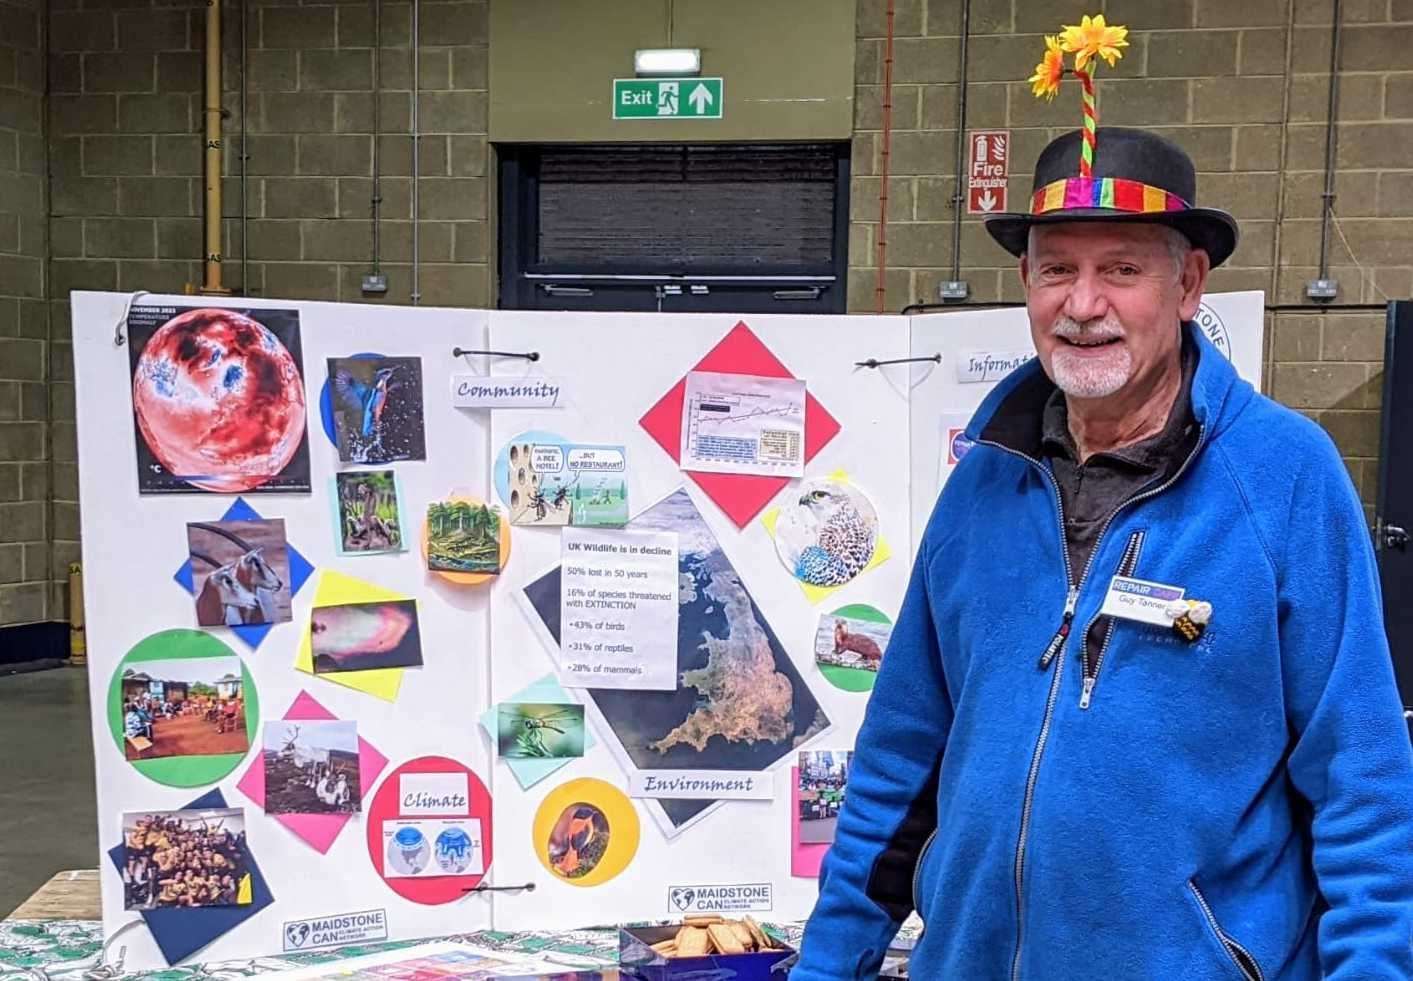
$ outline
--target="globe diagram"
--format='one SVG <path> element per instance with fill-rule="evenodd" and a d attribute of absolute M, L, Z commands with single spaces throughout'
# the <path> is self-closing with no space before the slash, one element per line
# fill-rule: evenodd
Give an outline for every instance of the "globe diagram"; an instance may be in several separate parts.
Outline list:
<path fill-rule="evenodd" d="M 133 403 L 139 429 L 154 457 L 170 474 L 204 490 L 229 494 L 254 489 L 279 474 L 296 454 L 305 432 L 305 395 L 298 365 L 289 350 L 268 328 L 244 314 L 230 310 L 206 308 L 187 311 L 160 327 L 146 343 L 133 374 Z"/>

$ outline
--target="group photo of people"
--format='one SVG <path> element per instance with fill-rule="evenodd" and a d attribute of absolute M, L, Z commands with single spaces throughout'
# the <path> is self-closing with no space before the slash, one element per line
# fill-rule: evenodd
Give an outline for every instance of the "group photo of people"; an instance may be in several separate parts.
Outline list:
<path fill-rule="evenodd" d="M 124 815 L 125 857 L 122 872 L 125 910 L 148 910 L 160 908 L 245 905 L 251 902 L 250 869 L 243 810 L 229 809 L 135 813 Z"/>
<path fill-rule="evenodd" d="M 241 669 L 238 657 L 163 661 L 144 666 L 144 670 L 127 669 L 122 678 L 122 730 L 126 758 L 133 761 L 168 757 L 244 753 L 249 749 Z"/>
<path fill-rule="evenodd" d="M 814 844 L 831 843 L 834 839 L 838 816 L 844 802 L 849 770 L 853 755 L 852 751 L 804 751 L 799 754 L 798 787 L 800 842 Z"/>

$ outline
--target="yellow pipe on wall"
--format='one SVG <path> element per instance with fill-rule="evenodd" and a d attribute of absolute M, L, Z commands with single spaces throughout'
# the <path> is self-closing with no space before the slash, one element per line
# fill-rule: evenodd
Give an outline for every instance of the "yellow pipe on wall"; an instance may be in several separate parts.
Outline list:
<path fill-rule="evenodd" d="M 205 145 L 204 278 L 199 292 L 203 294 L 230 294 L 222 282 L 222 204 L 221 189 L 223 146 L 222 141 L 222 79 L 221 0 L 206 0 L 207 6 L 205 49 L 204 135 Z"/>

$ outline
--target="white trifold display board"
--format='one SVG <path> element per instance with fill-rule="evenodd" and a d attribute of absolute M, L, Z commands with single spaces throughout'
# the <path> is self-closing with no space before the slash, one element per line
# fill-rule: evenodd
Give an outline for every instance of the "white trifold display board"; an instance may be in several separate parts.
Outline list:
<path fill-rule="evenodd" d="M 488 779 L 494 762 L 488 744 L 473 732 L 475 708 L 488 700 L 488 595 L 482 590 L 451 589 L 429 578 L 416 551 L 343 558 L 335 553 L 331 481 L 342 466 L 320 423 L 319 392 L 326 379 L 326 358 L 368 352 L 419 357 L 428 387 L 424 401 L 427 460 L 396 463 L 406 526 L 417 529 L 425 505 L 459 487 L 486 494 L 486 418 L 454 409 L 437 380 L 464 368 L 453 347 L 485 349 L 486 313 L 479 311 L 380 308 L 348 304 L 144 295 L 142 306 L 298 309 L 306 393 L 311 493 L 246 493 L 242 498 L 265 518 L 284 518 L 289 543 L 316 568 L 292 599 L 293 621 L 275 624 L 254 651 L 220 627 L 210 631 L 237 653 L 255 682 L 261 722 L 278 720 L 303 690 L 340 719 L 357 721 L 359 734 L 389 760 L 382 777 L 405 760 L 431 755 L 452 757 Z M 214 786 L 166 787 L 138 773 L 115 743 L 108 720 L 108 687 L 126 652 L 157 630 L 197 627 L 193 600 L 172 578 L 187 557 L 187 522 L 218 521 L 237 496 L 207 493 L 138 495 L 134 470 L 135 438 L 128 349 L 114 342 L 130 298 L 120 294 L 75 293 L 73 311 L 86 622 L 96 772 L 104 933 L 109 936 L 141 915 L 124 909 L 123 884 L 106 851 L 120 843 L 123 812 L 180 809 Z M 489 927 L 492 912 L 487 893 L 446 905 L 420 905 L 396 896 L 375 871 L 369 856 L 363 815 L 355 815 L 323 855 L 271 818 L 236 786 L 249 767 L 261 765 L 260 733 L 252 730 L 247 758 L 217 784 L 228 806 L 244 808 L 249 846 L 276 901 L 199 952 L 202 962 L 282 951 L 285 923 L 354 911 L 385 910 L 390 938 L 431 936 Z M 331 569 L 417 599 L 424 666 L 406 671 L 395 703 L 295 670 L 293 665 L 321 575 Z M 128 968 L 156 968 L 166 963 L 149 930 L 139 925 L 122 933 Z M 366 807 L 376 786 L 363 788 Z"/>
<path fill-rule="evenodd" d="M 109 686 L 128 650 L 159 630 L 196 627 L 192 598 L 171 580 L 187 554 L 186 522 L 219 520 L 237 496 L 211 493 L 140 495 L 134 473 L 136 441 L 128 350 L 114 341 L 131 299 L 127 294 L 75 293 L 73 319 L 84 566 L 105 936 L 120 930 L 128 968 L 158 968 L 167 962 L 137 913 L 123 910 L 123 881 L 105 852 L 120 843 L 123 812 L 178 809 L 213 789 L 245 812 L 248 841 L 275 901 L 187 958 L 202 962 L 280 952 L 303 921 L 380 910 L 388 938 L 432 937 L 482 928 L 549 929 L 681 916 L 712 895 L 768 921 L 806 917 L 815 899 L 817 880 L 792 874 L 792 773 L 798 749 L 850 750 L 868 697 L 827 683 L 814 659 L 820 616 L 859 603 L 896 618 L 921 528 L 946 472 L 944 416 L 970 413 L 996 381 L 958 382 L 958 366 L 968 353 L 1031 351 L 1025 311 L 962 311 L 913 317 L 535 313 L 406 308 L 296 301 L 143 296 L 140 304 L 298 310 L 308 413 L 311 492 L 243 495 L 264 518 L 284 518 L 289 541 L 316 569 L 293 599 L 293 621 L 277 624 L 253 651 L 219 627 L 206 630 L 239 653 L 258 693 L 261 721 L 279 719 L 302 691 L 358 730 L 388 761 L 377 779 L 362 788 L 364 804 L 323 854 L 266 814 L 236 784 L 261 761 L 258 732 L 241 764 L 221 779 L 181 789 L 153 782 L 130 765 L 110 728 Z M 506 447 L 549 437 L 571 444 L 624 448 L 628 514 L 684 514 L 680 561 L 703 559 L 682 581 L 682 616 L 702 618 L 700 645 L 725 652 L 716 666 L 729 675 L 731 653 L 775 658 L 772 677 L 790 677 L 794 710 L 815 713 L 776 744 L 719 733 L 645 753 L 643 729 L 681 723 L 566 684 L 560 699 L 585 705 L 585 754 L 533 779 L 514 773 L 479 720 L 497 705 L 557 676 L 557 579 L 562 540 L 559 528 L 514 526 L 508 564 L 487 586 L 453 586 L 427 573 L 416 540 L 428 503 L 459 493 L 498 503 L 495 463 Z M 838 432 L 808 459 L 803 477 L 782 482 L 747 518 L 680 468 L 672 451 L 643 424 L 665 395 L 742 325 L 838 424 Z M 328 378 L 324 359 L 366 353 L 421 359 L 427 459 L 394 463 L 411 548 L 398 554 L 345 556 L 335 546 L 331 480 L 344 465 L 320 425 L 319 392 Z M 367 840 L 368 806 L 400 765 L 427 755 L 450 758 L 475 773 L 491 792 L 494 849 L 484 884 L 500 888 L 432 904 L 403 898 L 373 868 Z M 393 702 L 294 669 L 321 576 L 329 571 L 364 580 L 418 602 L 424 664 L 408 670 Z M 888 556 L 829 594 L 805 590 L 777 556 L 771 515 L 801 497 L 802 482 L 842 476 L 872 503 Z M 544 839 L 574 832 L 558 819 L 580 787 L 622 798 L 607 837 L 609 850 L 634 845 L 620 870 L 575 882 L 547 866 Z M 752 798 L 686 804 L 630 797 L 646 773 L 697 769 L 751 774 L 768 789 Z M 475 410 L 452 407 L 451 375 L 468 372 L 552 381 L 562 389 L 554 408 Z M 1259 381 L 1263 314 L 1260 293 L 1211 296 L 1205 302 L 1243 376 Z M 452 356 L 456 348 L 537 354 L 536 360 Z M 712 705 L 709 683 L 687 694 L 685 712 Z M 937 353 L 941 363 L 906 362 Z M 697 648 L 680 639 L 679 658 Z"/>

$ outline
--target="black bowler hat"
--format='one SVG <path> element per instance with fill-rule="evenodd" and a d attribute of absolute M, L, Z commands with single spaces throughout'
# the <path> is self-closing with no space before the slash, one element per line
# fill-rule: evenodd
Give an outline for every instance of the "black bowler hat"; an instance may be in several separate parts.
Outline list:
<path fill-rule="evenodd" d="M 1028 233 L 1032 225 L 1080 221 L 1122 221 L 1160 223 L 1177 229 L 1210 257 L 1212 268 L 1220 265 L 1235 249 L 1239 235 L 1237 221 L 1224 210 L 1196 207 L 1196 175 L 1192 160 L 1177 144 L 1152 132 L 1134 128 L 1104 127 L 1098 129 L 1092 177 L 1078 177 L 1083 133 L 1078 129 L 1053 140 L 1041 153 L 1036 164 L 1029 213 L 998 213 L 985 216 L 985 224 L 992 237 L 1013 256 L 1026 252 Z"/>

